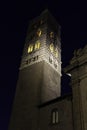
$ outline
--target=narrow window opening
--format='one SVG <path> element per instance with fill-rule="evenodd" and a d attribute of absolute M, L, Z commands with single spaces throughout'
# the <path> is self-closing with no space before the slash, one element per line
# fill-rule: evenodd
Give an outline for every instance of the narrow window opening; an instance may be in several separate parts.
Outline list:
<path fill-rule="evenodd" d="M 52 124 L 57 124 L 59 120 L 58 117 L 58 110 L 54 110 L 53 112 L 52 110 Z"/>
<path fill-rule="evenodd" d="M 52 118 L 52 123 L 55 124 L 55 115 L 56 117 L 55 112 L 53 112 L 53 118 L 52 116 L 53 120 Z"/>

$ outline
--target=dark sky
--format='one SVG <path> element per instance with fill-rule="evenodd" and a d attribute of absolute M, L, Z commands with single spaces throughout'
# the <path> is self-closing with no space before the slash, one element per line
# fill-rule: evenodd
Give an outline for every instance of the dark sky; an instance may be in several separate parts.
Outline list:
<path fill-rule="evenodd" d="M 3 1 L 0 5 L 0 33 L 1 34 L 0 41 L 1 48 L 0 55 L 0 105 L 0 130 L 7 130 L 11 109 L 12 100 L 14 96 L 14 92 L 17 80 L 18 74 L 18 70 L 20 63 L 21 56 L 27 29 L 29 21 L 40 14 L 44 9 L 48 8 L 49 10 L 59 23 L 61 26 L 61 34 L 62 54 L 62 67 L 66 66 L 73 55 L 74 48 L 75 49 L 77 49 L 84 46 L 87 42 L 87 8 L 86 10 L 87 3 L 82 0 L 35 0 L 37 1 L 32 0 L 22 1 L 15 0 L 9 1 Z"/>

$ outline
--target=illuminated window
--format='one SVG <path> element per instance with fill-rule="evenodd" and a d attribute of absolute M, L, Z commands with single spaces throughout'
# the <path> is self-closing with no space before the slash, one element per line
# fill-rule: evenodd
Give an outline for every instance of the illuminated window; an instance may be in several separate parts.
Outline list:
<path fill-rule="evenodd" d="M 34 50 L 35 48 L 35 50 L 40 48 L 40 42 L 38 40 L 35 44 Z"/>
<path fill-rule="evenodd" d="M 50 32 L 50 38 L 54 38 L 54 33 L 52 32 Z"/>
<path fill-rule="evenodd" d="M 31 53 L 33 50 L 33 45 L 29 45 L 28 49 L 28 53 Z"/>
<path fill-rule="evenodd" d="M 50 45 L 50 51 L 53 52 L 54 50 L 54 46 L 52 42 Z"/>
<path fill-rule="evenodd" d="M 54 124 L 58 123 L 58 110 L 56 109 L 52 111 L 52 124 Z"/>
<path fill-rule="evenodd" d="M 40 37 L 42 33 L 41 29 L 38 29 L 37 31 L 37 35 Z"/>
<path fill-rule="evenodd" d="M 55 56 L 58 57 L 58 51 L 57 48 L 54 52 Z"/>

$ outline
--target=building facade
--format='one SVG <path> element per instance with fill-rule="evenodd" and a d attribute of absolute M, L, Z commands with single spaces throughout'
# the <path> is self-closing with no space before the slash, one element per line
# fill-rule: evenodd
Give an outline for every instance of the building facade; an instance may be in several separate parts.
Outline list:
<path fill-rule="evenodd" d="M 70 65 L 65 68 L 65 72 L 70 73 L 71 73 L 71 78 L 72 94 L 73 98 L 72 98 L 73 114 L 73 122 L 74 130 L 87 130 L 87 86 L 86 88 L 87 82 L 87 44 L 83 49 L 79 49 L 76 51 L 74 51 L 74 56 L 70 62 Z"/>
<path fill-rule="evenodd" d="M 19 74 L 13 106 L 10 123 L 9 126 L 9 130 L 45 130 L 43 129 L 50 130 L 87 130 L 87 112 L 86 108 L 87 104 L 87 93 L 84 98 L 84 91 L 87 92 L 86 89 L 87 91 L 86 85 L 83 85 L 84 81 L 86 84 L 86 56 L 84 59 L 84 54 L 79 54 L 83 52 L 82 51 L 78 51 L 78 55 L 77 56 L 77 51 L 73 59 L 71 60 L 70 65 L 65 68 L 65 73 L 71 73 L 72 77 L 71 75 L 72 94 L 62 97 L 61 94 L 61 47 L 60 26 L 49 12 L 48 10 L 45 10 L 42 14 L 30 22 L 29 28 L 28 29 L 26 38 L 20 67 Z M 84 73 L 83 70 L 84 66 L 85 68 Z M 81 87 L 79 86 L 81 81 Z M 79 75 L 82 73 L 82 76 Z M 83 102 L 84 99 L 85 105 Z"/>

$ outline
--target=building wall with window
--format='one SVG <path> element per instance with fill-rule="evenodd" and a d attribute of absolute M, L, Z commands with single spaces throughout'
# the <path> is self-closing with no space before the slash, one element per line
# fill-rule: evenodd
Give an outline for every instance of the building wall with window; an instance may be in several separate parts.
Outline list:
<path fill-rule="evenodd" d="M 40 111 L 39 115 L 40 113 L 39 124 L 39 129 L 42 130 L 73 130 L 73 126 L 72 113 L 72 100 L 70 96 L 69 96 L 62 98 L 62 97 L 52 101 L 48 103 L 43 105 L 43 106 L 40 107 Z"/>

